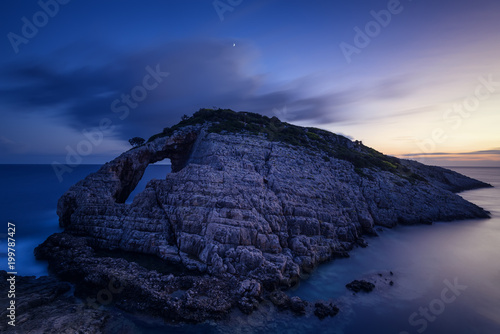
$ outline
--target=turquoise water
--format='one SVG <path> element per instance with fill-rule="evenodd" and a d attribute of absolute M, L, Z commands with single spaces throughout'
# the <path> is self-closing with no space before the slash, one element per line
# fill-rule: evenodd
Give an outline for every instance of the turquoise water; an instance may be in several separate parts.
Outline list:
<path fill-rule="evenodd" d="M 434 224 L 430 226 L 399 227 L 381 232 L 379 237 L 368 238 L 369 247 L 352 250 L 350 258 L 337 260 L 322 265 L 289 294 L 311 301 L 320 299 L 333 301 L 342 309 L 337 316 L 320 321 L 316 317 L 296 316 L 286 313 L 279 313 L 265 304 L 254 314 L 246 316 L 236 311 L 225 321 L 198 325 L 167 326 L 158 320 L 130 317 L 143 333 L 318 333 L 479 333 L 500 333 L 500 168 L 452 168 L 458 172 L 492 184 L 495 188 L 468 191 L 460 194 L 466 199 L 490 211 L 493 218 Z M 97 170 L 99 166 L 80 166 L 59 183 L 50 165 L 0 165 L 0 220 L 4 225 L 5 234 L 8 221 L 16 223 L 17 257 L 19 275 L 43 275 L 47 273 L 46 263 L 34 260 L 33 248 L 59 229 L 55 211 L 58 198 L 73 184 L 89 173 Z M 345 289 L 345 284 L 355 279 L 378 277 L 378 273 L 384 274 L 382 279 L 394 280 L 393 287 L 382 281 L 370 295 L 361 293 L 354 296 Z M 143 179 L 127 202 L 131 201 L 136 192 L 143 190 L 149 178 L 163 178 L 170 170 L 169 166 L 149 166 Z M 5 239 L 2 235 L 0 247 L 0 269 L 6 269 Z M 459 286 L 455 293 L 449 289 L 449 284 Z"/>

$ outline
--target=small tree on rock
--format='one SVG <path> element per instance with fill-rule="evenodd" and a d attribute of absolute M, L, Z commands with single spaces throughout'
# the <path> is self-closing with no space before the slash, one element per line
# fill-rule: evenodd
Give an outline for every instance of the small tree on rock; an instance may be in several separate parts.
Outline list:
<path fill-rule="evenodd" d="M 134 137 L 130 139 L 129 138 L 129 142 L 133 147 L 137 147 L 143 145 L 145 141 L 146 140 L 140 137 Z"/>

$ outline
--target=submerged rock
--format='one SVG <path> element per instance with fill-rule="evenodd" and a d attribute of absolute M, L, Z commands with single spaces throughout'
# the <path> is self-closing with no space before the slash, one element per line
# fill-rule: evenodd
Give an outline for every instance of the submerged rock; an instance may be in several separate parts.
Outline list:
<path fill-rule="evenodd" d="M 337 315 L 339 311 L 339 308 L 333 304 L 321 301 L 315 303 L 315 308 L 314 313 L 319 319 L 323 319 L 326 317 L 333 317 Z"/>
<path fill-rule="evenodd" d="M 361 291 L 366 292 L 371 292 L 375 287 L 376 286 L 372 283 L 364 280 L 354 280 L 346 285 L 346 288 L 356 293 Z"/>
<path fill-rule="evenodd" d="M 290 298 L 290 308 L 293 312 L 297 314 L 302 315 L 306 314 L 306 309 L 308 305 L 308 301 L 304 301 L 300 298 L 296 296 Z"/>
<path fill-rule="evenodd" d="M 284 292 L 280 290 L 276 290 L 271 292 L 268 296 L 269 299 L 277 309 L 282 311 L 289 310 L 298 315 L 305 315 L 307 311 L 309 304 L 308 302 L 303 300 L 297 296 L 290 297 Z"/>
<path fill-rule="evenodd" d="M 376 226 L 392 227 L 398 224 L 419 224 L 435 221 L 489 217 L 488 213 L 452 192 L 488 185 L 448 170 L 386 156 L 357 142 L 322 130 L 298 127 L 252 113 L 237 113 L 226 110 L 201 110 L 190 118 L 154 137 L 144 145 L 124 153 L 70 188 L 59 200 L 57 210 L 64 232 L 50 237 L 36 249 L 37 258 L 49 260 L 50 269 L 59 277 L 77 284 L 77 292 L 90 291 L 113 279 L 126 284 L 115 303 L 125 309 L 148 312 L 173 320 L 198 321 L 221 316 L 237 305 L 243 312 L 251 312 L 264 290 L 273 290 L 280 286 L 291 286 L 320 263 L 345 255 L 356 245 L 366 246 L 362 235 L 374 235 Z M 96 256 L 96 249 L 147 254 L 196 275 L 170 276 L 121 259 Z M 124 203 L 141 178 L 147 165 L 170 157 L 173 171 L 162 180 L 152 180 L 130 205 Z M 185 290 L 180 296 L 172 295 L 177 290 Z"/>
<path fill-rule="evenodd" d="M 280 290 L 276 290 L 272 292 L 271 292 L 269 296 L 269 298 L 274 305 L 280 309 L 285 310 L 283 309 L 288 309 L 290 305 L 290 298 L 287 294 Z"/>

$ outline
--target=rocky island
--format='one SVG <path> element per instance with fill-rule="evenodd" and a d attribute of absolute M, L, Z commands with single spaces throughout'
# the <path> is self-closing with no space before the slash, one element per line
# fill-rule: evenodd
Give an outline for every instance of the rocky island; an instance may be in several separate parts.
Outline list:
<path fill-rule="evenodd" d="M 400 224 L 428 224 L 439 221 L 489 217 L 489 213 L 459 196 L 455 192 L 490 186 L 447 169 L 387 156 L 356 141 L 320 129 L 300 127 L 254 113 L 225 110 L 201 109 L 192 116 L 152 137 L 144 144 L 122 154 L 70 188 L 59 200 L 57 210 L 63 232 L 52 235 L 35 250 L 36 258 L 48 261 L 50 270 L 58 279 L 73 284 L 75 296 L 99 303 L 112 304 L 122 310 L 147 314 L 173 321 L 196 322 L 223 317 L 235 307 L 248 314 L 257 308 L 262 300 L 298 283 L 302 276 L 323 262 L 346 256 L 355 245 L 364 245 L 363 235 L 376 235 L 377 226 L 390 228 Z M 171 160 L 173 170 L 162 179 L 153 179 L 129 204 L 125 203 L 149 165 L 166 158 Z M 306 305 L 300 300 L 285 300 L 290 309 L 303 314 Z M 339 310 L 323 311 L 327 304 L 316 303 L 316 314 L 335 314 Z"/>

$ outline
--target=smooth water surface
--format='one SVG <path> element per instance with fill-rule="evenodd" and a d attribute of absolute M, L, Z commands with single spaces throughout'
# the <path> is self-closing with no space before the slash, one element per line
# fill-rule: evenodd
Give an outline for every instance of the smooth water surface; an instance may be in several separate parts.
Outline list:
<path fill-rule="evenodd" d="M 342 309 L 336 317 L 319 320 L 313 316 L 295 316 L 289 313 L 277 312 L 266 304 L 248 317 L 236 311 L 227 320 L 196 325 L 167 326 L 159 320 L 130 317 L 143 333 L 332 333 L 435 333 L 500 334 L 500 168 L 452 168 L 458 172 L 492 184 L 494 188 L 469 191 L 459 194 L 464 198 L 490 211 L 493 218 L 442 223 L 438 222 L 430 226 L 403 226 L 381 232 L 379 237 L 368 238 L 369 247 L 352 250 L 350 258 L 337 260 L 322 265 L 289 294 L 311 301 L 320 299 L 333 301 Z M 80 166 L 59 183 L 50 165 L 0 165 L 0 199 L 2 207 L 0 218 L 5 233 L 8 221 L 16 223 L 17 257 L 18 274 L 23 275 L 43 275 L 47 273 L 46 263 L 34 260 L 33 249 L 49 235 L 59 231 L 56 207 L 58 198 L 73 184 L 100 166 Z M 377 273 L 383 273 L 385 279 L 393 280 L 394 286 L 379 282 L 373 293 L 353 295 L 345 289 L 345 284 L 355 279 L 378 277 Z M 152 165 L 127 201 L 131 202 L 136 193 L 141 192 L 150 178 L 165 178 L 171 166 Z M 6 268 L 5 235 L 1 236 L 0 253 L 1 269 Z M 394 275 L 388 277 L 390 270 Z"/>
<path fill-rule="evenodd" d="M 33 252 L 34 248 L 41 243 L 51 234 L 62 231 L 59 227 L 56 211 L 58 199 L 74 184 L 89 174 L 98 170 L 101 165 L 81 165 L 77 167 L 70 173 L 64 173 L 62 183 L 58 179 L 51 165 L 0 165 L 0 269 L 7 270 L 7 247 L 6 243 L 7 223 L 10 222 L 16 224 L 16 268 L 19 275 L 33 275 L 38 276 L 47 275 L 47 264 L 43 261 L 36 261 Z M 148 181 L 154 178 L 165 178 L 170 171 L 170 165 L 149 165 L 142 179 L 130 196 L 127 202 L 131 202 L 136 194 L 144 189 Z"/>

